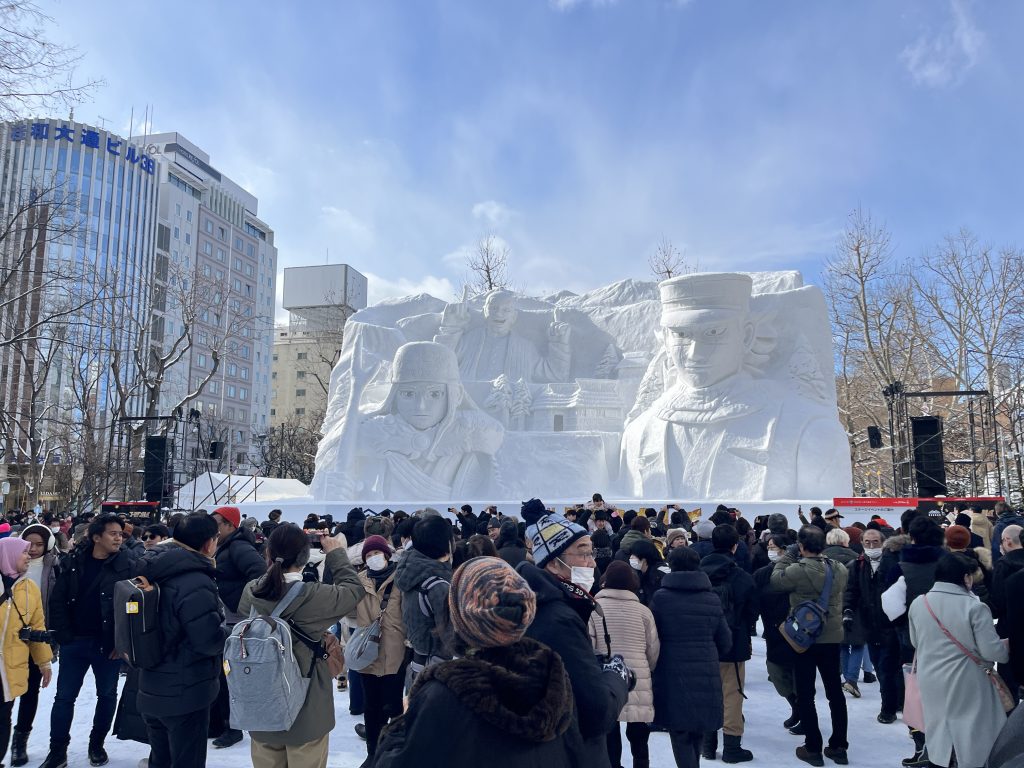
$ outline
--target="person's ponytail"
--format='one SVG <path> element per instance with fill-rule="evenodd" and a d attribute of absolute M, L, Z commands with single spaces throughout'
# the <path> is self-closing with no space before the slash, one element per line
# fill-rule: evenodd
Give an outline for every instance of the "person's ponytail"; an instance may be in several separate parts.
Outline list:
<path fill-rule="evenodd" d="M 304 565 L 309 559 L 309 543 L 306 535 L 302 529 L 290 522 L 276 526 L 267 541 L 267 558 L 269 562 L 268 570 L 253 589 L 253 597 L 277 602 L 285 595 L 285 570 L 298 565 Z"/>

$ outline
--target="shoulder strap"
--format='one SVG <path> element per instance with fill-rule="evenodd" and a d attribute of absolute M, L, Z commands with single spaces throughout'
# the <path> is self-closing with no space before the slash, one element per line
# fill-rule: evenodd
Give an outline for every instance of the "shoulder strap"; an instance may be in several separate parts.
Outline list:
<path fill-rule="evenodd" d="M 822 593 L 818 601 L 823 610 L 828 611 L 834 573 L 830 562 L 827 558 L 822 560 L 826 570 Z"/>
<path fill-rule="evenodd" d="M 298 595 L 303 586 L 304 582 L 299 581 L 292 584 L 270 614 L 271 618 L 279 618 L 281 615 L 290 605 Z"/>
<path fill-rule="evenodd" d="M 381 599 L 380 616 L 382 617 L 388 605 L 394 586 L 394 576 L 392 575 L 386 585 Z"/>
<path fill-rule="evenodd" d="M 926 597 L 923 598 L 924 605 L 943 633 L 962 653 L 979 666 L 984 668 L 987 666 L 954 637 L 942 623 L 932 609 Z"/>

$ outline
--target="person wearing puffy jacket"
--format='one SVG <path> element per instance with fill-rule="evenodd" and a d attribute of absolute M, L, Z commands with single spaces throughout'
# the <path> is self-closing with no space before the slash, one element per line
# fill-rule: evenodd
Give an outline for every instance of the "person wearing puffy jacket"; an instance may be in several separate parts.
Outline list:
<path fill-rule="evenodd" d="M 718 660 L 729 652 L 732 642 L 732 632 L 725 618 L 719 597 L 713 592 L 709 576 L 701 571 L 699 555 L 691 547 L 670 551 L 668 560 L 671 571 L 662 581 L 662 588 L 656 593 L 651 605 L 661 644 L 660 660 L 653 674 L 654 724 L 668 730 L 677 768 L 698 768 L 703 733 L 718 731 L 723 725 L 723 694 Z"/>
<path fill-rule="evenodd" d="M 635 570 L 622 561 L 612 561 L 603 576 L 603 587 L 594 599 L 602 610 L 611 642 L 608 646 L 603 624 L 596 613 L 591 615 L 588 626 L 590 638 L 596 652 L 600 655 L 620 654 L 636 676 L 636 683 L 618 717 L 618 722 L 626 722 L 626 735 L 630 745 L 634 768 L 648 768 L 650 764 L 648 743 L 650 731 L 649 724 L 654 718 L 652 674 L 657 664 L 660 648 L 658 632 L 651 611 L 640 602 L 637 594 L 640 584 Z M 609 758 L 613 768 L 621 768 L 621 733 L 617 723 L 607 736 Z"/>

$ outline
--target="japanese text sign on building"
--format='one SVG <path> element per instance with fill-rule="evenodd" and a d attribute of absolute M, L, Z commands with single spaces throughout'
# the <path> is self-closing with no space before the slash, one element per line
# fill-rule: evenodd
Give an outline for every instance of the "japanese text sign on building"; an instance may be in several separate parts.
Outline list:
<path fill-rule="evenodd" d="M 119 157 L 123 156 L 130 164 L 138 164 L 145 173 L 152 175 L 156 172 L 156 160 L 138 151 L 134 145 L 128 145 L 122 154 L 121 147 L 124 142 L 108 135 L 105 142 L 105 147 L 108 154 Z M 51 136 L 51 125 L 45 121 L 13 125 L 10 131 L 10 141 L 15 142 L 29 140 L 48 140 Z M 79 144 L 88 148 L 98 150 L 102 148 L 100 132 L 90 128 L 82 127 L 78 129 Z M 63 140 L 75 144 L 75 128 L 63 123 L 59 126 L 53 126 L 52 138 L 56 141 Z"/>

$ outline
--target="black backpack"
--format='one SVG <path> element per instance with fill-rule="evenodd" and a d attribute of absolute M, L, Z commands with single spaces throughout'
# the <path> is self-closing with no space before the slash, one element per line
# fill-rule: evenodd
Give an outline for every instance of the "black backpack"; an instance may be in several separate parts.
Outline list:
<path fill-rule="evenodd" d="M 132 667 L 138 669 L 150 669 L 158 665 L 163 657 L 163 645 L 159 622 L 160 587 L 150 582 L 143 576 L 116 582 L 114 589 L 114 645 L 117 655 Z"/>

